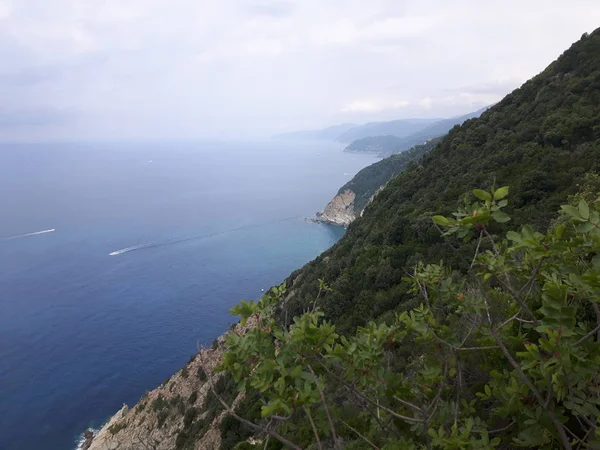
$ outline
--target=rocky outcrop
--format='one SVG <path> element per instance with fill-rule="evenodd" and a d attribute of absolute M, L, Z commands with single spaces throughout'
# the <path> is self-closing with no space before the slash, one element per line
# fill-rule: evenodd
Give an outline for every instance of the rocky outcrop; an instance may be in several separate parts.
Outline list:
<path fill-rule="evenodd" d="M 323 223 L 326 223 L 343 226 L 347 226 L 356 218 L 356 214 L 354 210 L 354 202 L 356 195 L 352 190 L 348 189 L 335 196 L 327 205 L 323 211 L 316 214 L 315 221 Z"/>
<path fill-rule="evenodd" d="M 219 425 L 226 414 L 213 398 L 212 390 L 217 386 L 223 374 L 214 370 L 222 361 L 225 340 L 228 333 L 242 334 L 255 325 L 250 319 L 244 326 L 238 325 L 217 339 L 211 348 L 202 349 L 186 366 L 159 387 L 145 394 L 134 407 L 129 408 L 126 404 L 114 415 L 90 441 L 89 450 L 135 450 L 139 449 L 170 450 L 177 448 L 188 448 L 197 450 L 218 449 L 221 443 L 221 436 Z M 242 394 L 231 400 L 231 407 L 235 408 L 242 398 Z"/>
<path fill-rule="evenodd" d="M 81 446 L 81 450 L 88 450 L 90 447 L 94 438 L 94 431 L 92 430 L 87 430 L 84 434 L 84 441 L 82 445 Z"/>

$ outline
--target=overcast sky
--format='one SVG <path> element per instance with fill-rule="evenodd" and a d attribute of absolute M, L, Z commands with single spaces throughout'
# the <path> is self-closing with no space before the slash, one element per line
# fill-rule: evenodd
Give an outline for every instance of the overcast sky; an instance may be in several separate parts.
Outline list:
<path fill-rule="evenodd" d="M 259 136 L 282 131 L 325 126 L 343 122 L 361 122 L 413 117 L 445 117 L 466 113 L 496 101 L 547 66 L 585 32 L 600 26 L 600 0 L 418 0 L 0 0 L 0 139 L 82 139 L 234 137 Z"/>

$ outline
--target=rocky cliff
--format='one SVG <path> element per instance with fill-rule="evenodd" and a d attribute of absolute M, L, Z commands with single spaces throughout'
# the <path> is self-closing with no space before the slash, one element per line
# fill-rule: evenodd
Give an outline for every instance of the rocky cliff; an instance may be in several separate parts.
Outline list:
<path fill-rule="evenodd" d="M 334 197 L 327 205 L 323 211 L 316 214 L 315 220 L 319 222 L 332 224 L 336 225 L 347 226 L 356 218 L 356 214 L 354 208 L 355 193 L 351 189 L 346 189 Z"/>
<path fill-rule="evenodd" d="M 366 207 L 388 182 L 413 163 L 417 163 L 439 143 L 442 138 L 435 138 L 422 145 L 418 145 L 405 152 L 388 157 L 366 167 L 357 173 L 350 181 L 340 188 L 337 194 L 327 205 L 323 211 L 316 214 L 314 221 L 333 224 L 347 227 L 355 218 L 361 216 Z"/>
<path fill-rule="evenodd" d="M 114 415 L 92 439 L 88 450 L 170 450 L 174 449 L 191 450 L 219 449 L 221 445 L 221 433 L 219 427 L 226 414 L 214 395 L 213 390 L 223 395 L 234 409 L 243 397 L 226 398 L 232 391 L 230 378 L 215 370 L 221 361 L 225 340 L 228 333 L 242 334 L 252 326 L 252 320 L 244 326 L 238 325 L 217 339 L 211 348 L 203 349 L 182 369 L 157 388 L 147 393 L 131 408 L 125 405 Z"/>

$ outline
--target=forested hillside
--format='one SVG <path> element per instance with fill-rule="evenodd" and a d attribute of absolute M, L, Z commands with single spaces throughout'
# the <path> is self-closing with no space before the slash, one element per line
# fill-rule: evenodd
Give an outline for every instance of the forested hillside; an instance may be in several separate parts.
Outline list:
<path fill-rule="evenodd" d="M 218 442 L 221 450 L 344 449 L 414 450 L 419 449 L 600 448 L 600 304 L 600 29 L 584 36 L 540 74 L 475 119 L 453 128 L 435 147 L 392 179 L 349 227 L 346 235 L 333 247 L 291 275 L 281 287 L 271 289 L 259 302 L 242 302 L 232 310 L 242 321 L 208 349 L 202 350 L 186 368 L 103 429 L 107 443 L 156 442 L 155 448 L 196 449 L 199 442 Z M 179 392 L 176 384 L 196 374 L 185 391 Z M 373 177 L 382 176 L 381 165 L 371 169 Z M 365 190 L 371 181 L 357 179 Z"/>
<path fill-rule="evenodd" d="M 349 143 L 362 138 L 373 136 L 393 135 L 402 138 L 411 135 L 440 120 L 441 119 L 434 119 L 410 118 L 381 122 L 372 122 L 349 129 L 338 136 L 337 141 L 344 143 Z"/>
<path fill-rule="evenodd" d="M 338 244 L 290 276 L 287 282 L 295 291 L 286 304 L 287 315 L 301 314 L 317 295 L 319 278 L 330 284 L 332 291 L 321 300 L 325 316 L 335 321 L 339 329 L 350 330 L 398 307 L 405 308 L 410 298 L 407 285 L 400 280 L 407 270 L 419 261 L 435 262 L 442 259 L 463 264 L 430 220 L 434 214 L 448 214 L 456 209 L 458 199 L 475 187 L 511 185 L 512 199 L 509 211 L 513 218 L 512 227 L 525 221 L 543 229 L 549 224 L 568 195 L 575 193 L 585 173 L 600 171 L 600 31 L 596 30 L 576 43 L 545 70 L 481 115 L 452 130 L 433 151 L 426 156 L 418 166 L 411 167 L 394 178 L 366 209 L 363 217 L 354 221 Z M 471 253 L 475 246 L 474 242 L 461 248 L 465 254 Z"/>
<path fill-rule="evenodd" d="M 402 144 L 403 139 L 393 135 L 384 135 L 382 136 L 371 136 L 355 140 L 352 143 L 345 147 L 344 151 L 349 152 L 360 152 L 381 154 L 388 152 Z"/>
<path fill-rule="evenodd" d="M 489 107 L 486 107 L 468 114 L 447 119 L 439 120 L 407 136 L 402 137 L 392 136 L 371 136 L 360 139 L 354 141 L 346 147 L 345 151 L 354 152 L 360 152 L 377 153 L 381 156 L 388 156 L 394 154 L 403 152 L 415 146 L 444 135 L 455 126 L 463 123 L 467 120 L 478 117 Z"/>
<path fill-rule="evenodd" d="M 369 200 L 376 192 L 379 189 L 395 176 L 408 167 L 410 163 L 415 163 L 419 160 L 439 143 L 440 138 L 431 140 L 425 144 L 416 146 L 402 153 L 390 156 L 366 167 L 357 173 L 350 181 L 340 188 L 338 195 L 349 189 L 355 193 L 354 208 L 355 212 L 360 213 L 367 204 Z"/>

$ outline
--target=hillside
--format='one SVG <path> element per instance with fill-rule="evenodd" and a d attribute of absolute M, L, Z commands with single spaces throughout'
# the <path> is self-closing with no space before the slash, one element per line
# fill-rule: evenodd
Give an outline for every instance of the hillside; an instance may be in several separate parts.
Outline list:
<path fill-rule="evenodd" d="M 287 284 L 295 284 L 295 295 L 287 302 L 292 312 L 297 315 L 318 291 L 317 278 L 327 280 L 334 292 L 323 301 L 324 312 L 344 329 L 350 329 L 397 307 L 407 300 L 406 286 L 398 282 L 405 267 L 413 265 L 417 260 L 438 261 L 442 259 L 455 259 L 429 219 L 435 214 L 448 214 L 456 208 L 458 198 L 476 187 L 511 185 L 513 201 L 511 207 L 514 223 L 522 223 L 526 220 L 536 226 L 544 227 L 548 225 L 567 196 L 577 191 L 577 183 L 583 173 L 600 171 L 600 30 L 576 43 L 545 70 L 481 115 L 452 130 L 432 152 L 425 156 L 420 164 L 401 173 L 386 186 L 366 209 L 362 217 L 352 223 L 346 235 L 333 247 L 290 277 Z"/>
<path fill-rule="evenodd" d="M 300 140 L 328 140 L 348 143 L 358 139 L 374 136 L 390 135 L 398 137 L 406 137 L 421 130 L 441 119 L 432 119 L 410 118 L 390 121 L 375 122 L 371 122 L 364 124 L 358 124 L 347 123 L 331 126 L 323 129 L 295 131 L 283 133 L 273 136 L 273 139 Z"/>
<path fill-rule="evenodd" d="M 375 193 L 378 190 L 399 173 L 407 168 L 411 163 L 415 163 L 428 153 L 440 142 L 440 138 L 430 140 L 430 141 L 422 145 L 417 145 L 409 150 L 399 154 L 396 154 L 377 162 L 359 171 L 350 181 L 340 188 L 338 194 L 348 189 L 352 190 L 356 194 L 355 207 L 355 212 L 360 213 L 366 206 L 369 200 Z"/>
<path fill-rule="evenodd" d="M 349 143 L 359 139 L 374 136 L 384 136 L 391 135 L 401 138 L 409 136 L 440 120 L 440 119 L 409 118 L 390 121 L 378 122 L 371 122 L 366 124 L 351 128 L 338 136 L 336 140 L 343 143 Z"/>
<path fill-rule="evenodd" d="M 594 447 L 597 421 L 598 342 L 594 340 L 597 307 L 600 240 L 598 214 L 584 202 L 566 209 L 580 226 L 538 235 L 528 228 L 519 233 L 524 222 L 545 233 L 570 195 L 579 195 L 585 180 L 600 172 L 600 29 L 585 35 L 545 70 L 478 117 L 454 128 L 422 159 L 403 170 L 382 189 L 336 245 L 286 279 L 287 293 L 265 298 L 262 304 L 243 303 L 236 308 L 237 315 L 260 321 L 247 333 L 229 333 L 219 396 L 230 417 L 219 421 L 213 407 L 181 408 L 160 404 L 139 421 L 134 409 L 110 423 L 113 441 L 120 443 L 120 436 L 151 436 L 162 409 L 170 409 L 162 433 L 180 440 L 176 448 L 197 448 L 207 431 L 220 429 L 223 449 L 261 449 L 302 448 L 390 449 L 459 448 L 553 448 Z M 482 220 L 476 234 L 443 239 L 431 218 L 437 214 L 450 216 L 475 187 L 491 191 L 477 194 L 489 205 L 467 210 L 464 224 Z M 477 213 L 495 205 L 496 198 L 512 219 L 498 214 L 498 223 L 486 223 Z M 223 387 L 234 377 L 247 387 L 243 400 Z M 513 233 L 517 253 L 501 242 L 509 225 Z M 449 270 L 417 263 L 438 263 L 442 260 Z M 511 186 L 508 207 L 503 202 L 509 191 L 498 186 Z M 326 322 L 306 311 L 323 312 Z M 233 415 L 247 421 L 245 429 Z M 274 302 L 281 297 L 272 321 Z M 173 448 L 159 443 L 155 449 Z M 589 194 L 597 198 L 596 185 Z M 260 412 L 261 399 L 268 406 Z M 104 448 L 94 442 L 91 450 Z M 483 232 L 490 234 L 482 245 Z"/>
<path fill-rule="evenodd" d="M 361 215 L 364 209 L 374 196 L 386 183 L 411 164 L 419 160 L 439 143 L 440 138 L 436 138 L 422 145 L 418 145 L 407 151 L 387 157 L 359 171 L 349 182 L 342 186 L 334 197 L 326 206 L 322 212 L 316 214 L 316 221 L 336 225 L 347 226 L 357 217 Z"/>
<path fill-rule="evenodd" d="M 423 143 L 446 134 L 452 127 L 459 125 L 470 119 L 478 117 L 490 107 L 486 107 L 471 113 L 447 119 L 437 121 L 405 137 L 389 136 L 372 136 L 356 140 L 348 145 L 344 150 L 350 152 L 357 152 L 376 153 L 382 156 L 387 156 L 405 151 L 416 145 Z"/>
<path fill-rule="evenodd" d="M 354 141 L 345 148 L 344 151 L 349 152 L 358 152 L 382 154 L 398 147 L 403 143 L 403 139 L 392 135 L 385 135 L 383 136 L 371 136 L 359 139 Z"/>

